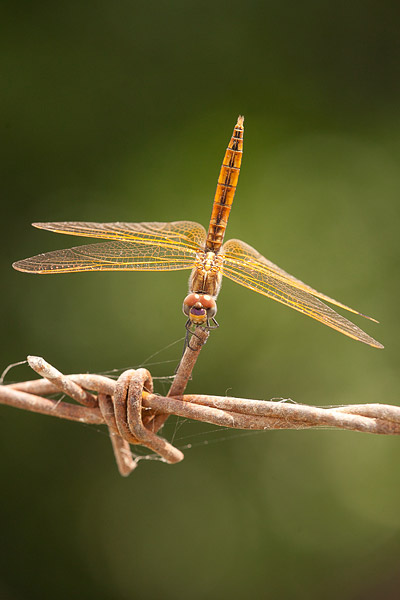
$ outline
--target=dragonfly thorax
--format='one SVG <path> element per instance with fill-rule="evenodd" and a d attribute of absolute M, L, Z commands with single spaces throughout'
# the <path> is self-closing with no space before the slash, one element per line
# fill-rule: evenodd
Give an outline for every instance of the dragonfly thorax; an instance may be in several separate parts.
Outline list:
<path fill-rule="evenodd" d="M 215 315 L 217 311 L 217 306 L 214 298 L 207 294 L 190 293 L 185 297 L 183 304 L 183 311 L 184 313 L 194 325 L 202 325 L 208 323 Z"/>
<path fill-rule="evenodd" d="M 189 280 L 189 293 L 205 294 L 217 298 L 221 286 L 222 278 L 222 274 L 223 256 L 216 254 L 213 252 L 203 252 L 197 254 L 196 261 Z"/>

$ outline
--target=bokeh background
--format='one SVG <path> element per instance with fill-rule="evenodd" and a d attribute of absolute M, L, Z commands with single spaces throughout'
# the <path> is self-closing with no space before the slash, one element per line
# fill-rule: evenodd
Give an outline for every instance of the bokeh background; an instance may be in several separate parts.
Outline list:
<path fill-rule="evenodd" d="M 245 155 L 227 236 L 245 239 L 276 263 L 317 288 L 382 321 L 380 325 L 353 319 L 386 346 L 383 352 L 358 343 L 280 305 L 225 280 L 219 300 L 219 330 L 213 333 L 197 364 L 189 391 L 265 399 L 280 397 L 317 405 L 376 402 L 398 404 L 400 331 L 398 302 L 400 153 L 399 3 L 393 1 L 215 2 L 118 1 L 112 2 L 4 3 L 0 27 L 2 89 L 0 94 L 2 207 L 1 262 L 2 368 L 31 354 L 43 356 L 64 372 L 104 372 L 130 366 L 149 365 L 162 393 L 180 357 L 184 319 L 180 309 L 187 285 L 187 273 L 96 273 L 39 277 L 12 271 L 12 261 L 73 244 L 79 240 L 36 230 L 29 223 L 50 220 L 138 221 L 190 219 L 207 224 L 221 160 L 238 114 L 245 114 Z M 185 461 L 175 466 L 144 460 L 128 480 L 118 475 L 106 431 L 3 407 L 1 412 L 2 550 L 0 591 L 3 599 L 70 598 L 72 594 L 87 598 L 265 598 L 397 598 L 400 580 L 399 439 L 336 431 L 232 433 L 204 425 L 171 421 L 164 433 L 185 451 Z M 24 364 L 7 373 L 6 382 L 32 378 Z"/>

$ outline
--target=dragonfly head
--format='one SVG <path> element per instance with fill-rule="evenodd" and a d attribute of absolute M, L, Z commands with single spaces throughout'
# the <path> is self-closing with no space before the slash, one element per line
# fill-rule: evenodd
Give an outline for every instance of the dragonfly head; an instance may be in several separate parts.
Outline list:
<path fill-rule="evenodd" d="M 217 308 L 215 300 L 212 296 L 205 294 L 190 293 L 184 300 L 183 305 L 183 311 L 184 313 L 194 325 L 203 325 L 207 323 L 209 319 L 213 318 L 217 312 Z"/>

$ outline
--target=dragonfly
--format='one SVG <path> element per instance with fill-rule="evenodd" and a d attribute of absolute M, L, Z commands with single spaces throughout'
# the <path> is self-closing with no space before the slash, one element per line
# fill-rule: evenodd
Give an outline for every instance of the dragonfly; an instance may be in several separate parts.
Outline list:
<path fill-rule="evenodd" d="M 223 276 L 249 289 L 259 293 L 310 317 L 353 339 L 377 348 L 383 348 L 382 344 L 375 340 L 356 325 L 331 308 L 327 303 L 377 322 L 377 321 L 318 291 L 288 273 L 262 255 L 255 249 L 243 241 L 236 239 L 230 239 L 224 243 L 225 232 L 237 185 L 243 153 L 244 118 L 239 116 L 224 156 L 217 184 L 208 231 L 201 224 L 190 221 L 126 223 L 64 222 L 32 223 L 35 227 L 53 232 L 108 241 L 49 252 L 15 262 L 12 267 L 20 271 L 39 274 L 54 274 L 93 271 L 160 271 L 191 270 L 188 293 L 183 302 L 183 311 L 187 318 L 186 329 L 194 332 L 197 326 L 209 329 L 216 328 L 217 299 L 221 286 Z"/>

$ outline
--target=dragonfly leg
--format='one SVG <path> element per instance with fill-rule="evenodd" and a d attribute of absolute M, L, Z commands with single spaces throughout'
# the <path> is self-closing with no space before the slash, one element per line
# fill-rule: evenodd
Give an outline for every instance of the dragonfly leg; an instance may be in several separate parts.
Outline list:
<path fill-rule="evenodd" d="M 187 336 L 186 347 L 187 347 L 191 350 L 196 352 L 197 348 L 193 348 L 190 344 L 190 333 L 202 342 L 201 338 L 199 337 L 195 331 L 190 331 L 188 328 L 187 332 Z"/>
<path fill-rule="evenodd" d="M 190 345 L 190 336 L 192 335 L 194 336 L 202 342 L 201 338 L 196 334 L 196 331 L 191 329 L 193 327 L 193 323 L 188 319 L 185 324 L 186 333 L 185 338 L 182 357 L 187 347 L 188 348 L 193 351 L 197 351 L 197 348 L 192 348 Z M 208 325 L 207 327 L 202 327 L 205 329 L 209 329 Z"/>
<path fill-rule="evenodd" d="M 191 332 L 190 327 L 191 323 L 190 320 L 188 320 L 185 325 L 186 331 L 182 356 L 183 358 L 183 355 L 187 347 L 191 348 L 189 343 L 190 341 L 190 336 Z"/>
<path fill-rule="evenodd" d="M 212 316 L 211 321 L 213 324 L 214 325 L 210 325 L 210 320 L 207 320 L 207 325 L 206 329 L 209 330 L 215 329 L 219 327 L 219 325 L 215 318 L 213 317 Z"/>
<path fill-rule="evenodd" d="M 190 353 L 184 354 L 187 348 L 194 352 L 196 357 L 202 347 L 207 341 L 209 334 L 209 330 L 218 327 L 218 323 L 213 319 L 214 324 L 212 327 L 208 320 L 206 325 L 197 325 L 193 323 L 188 319 L 185 324 L 186 331 L 181 359 L 175 371 L 175 375 L 179 373 L 179 369 L 183 361 L 192 361 L 189 357 L 194 355 Z M 193 348 L 191 342 L 195 343 Z M 193 359 L 195 362 L 196 358 Z"/>

